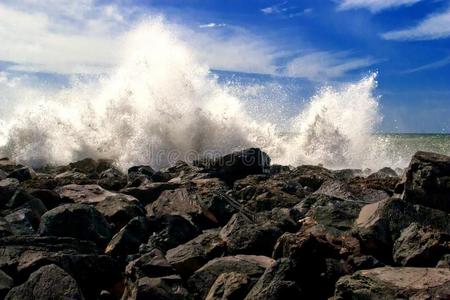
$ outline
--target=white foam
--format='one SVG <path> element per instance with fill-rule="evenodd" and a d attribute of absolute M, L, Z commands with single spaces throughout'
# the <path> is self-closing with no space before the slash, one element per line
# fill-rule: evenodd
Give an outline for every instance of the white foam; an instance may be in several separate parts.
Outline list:
<path fill-rule="evenodd" d="M 380 119 L 377 100 L 373 95 L 376 84 L 376 75 L 371 75 L 358 82 L 337 89 L 325 88 L 312 98 L 307 108 L 293 120 L 283 120 L 292 123 L 290 132 L 297 132 L 293 137 L 276 133 L 277 125 L 251 116 L 240 99 L 226 87 L 219 84 L 206 65 L 199 63 L 188 45 L 181 42 L 160 21 L 142 25 L 129 34 L 127 41 L 128 49 L 122 63 L 112 75 L 87 83 L 75 84 L 70 88 L 30 98 L 8 109 L 8 118 L 2 114 L 1 154 L 33 166 L 48 164 L 60 165 L 86 157 L 106 157 L 115 159 L 122 168 L 137 164 L 149 164 L 156 168 L 165 166 L 177 159 L 189 159 L 205 153 L 225 153 L 238 149 L 251 146 L 261 147 L 268 152 L 274 162 L 296 165 L 305 163 L 312 164 L 321 163 L 329 167 L 380 167 L 385 165 L 382 143 L 372 135 Z"/>

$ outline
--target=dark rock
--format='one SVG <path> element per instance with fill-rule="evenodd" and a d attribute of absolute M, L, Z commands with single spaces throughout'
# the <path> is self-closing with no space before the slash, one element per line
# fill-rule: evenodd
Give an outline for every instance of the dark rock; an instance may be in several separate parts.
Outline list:
<path fill-rule="evenodd" d="M 189 295 L 188 291 L 184 288 L 182 280 L 178 275 L 171 275 L 169 276 L 154 278 L 145 277 L 138 279 L 131 291 L 129 295 L 125 295 L 125 299 L 140 300 L 146 299 L 163 300 L 182 300 L 189 299 Z"/>
<path fill-rule="evenodd" d="M 194 164 L 203 167 L 205 171 L 228 182 L 232 182 L 247 175 L 269 173 L 270 159 L 266 153 L 257 148 L 250 148 L 240 151 L 234 152 L 230 154 L 212 159 L 208 159 L 201 161 L 194 162 Z"/>
<path fill-rule="evenodd" d="M 168 190 L 172 190 L 178 188 L 179 184 L 168 182 L 162 182 L 154 183 L 147 181 L 141 185 L 137 187 L 130 187 L 120 190 L 120 192 L 125 194 L 130 195 L 136 198 L 144 205 L 151 203 L 159 197 L 163 191 Z"/>
<path fill-rule="evenodd" d="M 408 202 L 442 210 L 450 214 L 450 202 L 448 196 L 450 192 L 450 157 L 438 154 L 418 151 L 412 158 L 411 162 L 406 170 L 401 183 L 403 190 L 402 199 Z"/>
<path fill-rule="evenodd" d="M 123 258 L 127 255 L 137 253 L 141 244 L 146 242 L 148 238 L 148 225 L 145 217 L 135 217 L 115 235 L 113 237 L 106 248 L 105 253 L 110 255 L 119 257 Z"/>
<path fill-rule="evenodd" d="M 127 278 L 131 282 L 135 282 L 137 279 L 145 277 L 162 277 L 172 275 L 176 273 L 175 269 L 171 265 L 164 256 L 164 254 L 159 249 L 154 249 L 149 252 L 130 262 L 126 267 L 125 274 Z"/>
<path fill-rule="evenodd" d="M 71 276 L 58 266 L 52 264 L 43 267 L 31 274 L 29 279 L 25 283 L 10 290 L 5 299 L 67 299 L 80 300 L 84 299 L 82 293 L 75 280 Z"/>
<path fill-rule="evenodd" d="M 12 230 L 7 220 L 6 220 L 2 217 L 0 217 L 0 238 L 7 236 L 12 235 Z"/>
<path fill-rule="evenodd" d="M 168 250 L 184 243 L 196 237 L 200 233 L 197 227 L 184 217 L 177 215 L 165 215 L 160 218 L 153 219 L 150 223 L 150 230 L 154 233 L 149 237 L 148 244 L 152 248 L 154 247 L 164 251 L 164 252 Z"/>
<path fill-rule="evenodd" d="M 8 175 L 9 174 L 4 171 L 0 169 L 0 180 L 3 180 L 7 178 Z"/>
<path fill-rule="evenodd" d="M 270 165 L 270 173 L 271 175 L 275 175 L 283 172 L 287 172 L 290 171 L 290 167 L 289 166 L 285 166 L 276 164 L 272 165 Z"/>
<path fill-rule="evenodd" d="M 29 275 L 44 265 L 52 264 L 56 264 L 74 277 L 79 284 L 86 298 L 94 298 L 101 289 L 108 289 L 120 279 L 120 271 L 118 263 L 109 256 L 100 254 L 96 246 L 91 242 L 78 240 L 71 238 L 28 236 L 11 236 L 0 239 L 0 269 L 5 271 L 17 282 L 25 282 Z"/>
<path fill-rule="evenodd" d="M 41 200 L 45 206 L 48 210 L 52 209 L 62 204 L 63 204 L 63 202 L 61 198 L 57 193 L 52 190 L 44 189 L 34 189 L 29 192 L 31 196 L 35 197 Z"/>
<path fill-rule="evenodd" d="M 334 180 L 335 178 L 333 172 L 320 166 L 303 165 L 298 167 L 297 167 L 289 172 L 287 176 L 298 183 L 305 187 L 307 187 L 313 191 L 317 191 L 323 183 L 328 180 Z"/>
<path fill-rule="evenodd" d="M 370 174 L 368 177 L 369 179 L 374 178 L 385 178 L 394 177 L 398 177 L 398 174 L 392 169 L 388 167 L 384 167 L 386 168 L 383 168 L 374 173 Z"/>
<path fill-rule="evenodd" d="M 21 182 L 32 179 L 35 175 L 35 171 L 28 167 L 21 167 L 23 168 L 16 169 L 10 173 L 9 173 L 8 177 L 10 178 L 14 178 L 18 180 Z"/>
<path fill-rule="evenodd" d="M 343 277 L 337 282 L 336 287 L 335 299 L 339 300 L 350 299 L 446 299 L 450 298 L 450 269 L 418 268 L 409 268 L 405 267 L 401 268 L 384 267 L 368 270 L 362 270 L 357 272 L 350 276 Z"/>
<path fill-rule="evenodd" d="M 140 179 L 142 182 L 144 178 L 151 180 L 152 180 L 152 176 L 154 176 L 156 172 L 156 171 L 151 168 L 150 166 L 141 165 L 139 166 L 133 166 L 128 169 L 128 181 L 132 183 L 139 179 Z"/>
<path fill-rule="evenodd" d="M 289 299 L 302 299 L 302 293 L 300 288 L 296 282 L 296 275 L 297 271 L 293 262 L 289 259 L 284 259 L 284 258 L 276 261 L 271 267 L 267 268 L 263 275 L 259 279 L 248 294 L 245 299 L 251 300 L 256 299 L 266 300 Z"/>
<path fill-rule="evenodd" d="M 450 253 L 450 234 L 428 227 L 423 227 L 416 223 L 413 223 L 403 230 L 399 238 L 395 242 L 393 248 L 393 258 L 396 263 L 404 266 L 425 267 L 434 267 L 442 256 L 447 253 Z"/>
<path fill-rule="evenodd" d="M 220 232 L 220 238 L 227 244 L 227 253 L 231 255 L 238 254 L 249 254 L 270 256 L 272 254 L 273 248 L 277 240 L 283 233 L 283 232 L 276 222 L 265 218 L 259 218 L 256 222 L 239 213 L 233 216 L 228 223 L 224 226 Z"/>
<path fill-rule="evenodd" d="M 167 259 L 170 263 L 177 271 L 181 276 L 185 277 L 189 276 L 209 261 L 214 258 L 221 256 L 225 250 L 225 244 L 219 237 L 218 230 L 208 230 L 190 241 L 175 248 L 168 250 L 166 255 Z"/>
<path fill-rule="evenodd" d="M 363 171 L 360 169 L 342 169 L 340 170 L 336 170 L 332 171 L 335 178 L 336 179 L 340 181 L 344 181 L 352 179 L 356 177 L 360 177 L 363 176 Z"/>
<path fill-rule="evenodd" d="M 4 299 L 4 298 L 8 292 L 13 286 L 14 283 L 12 278 L 9 276 L 4 272 L 0 270 L 0 299 Z"/>
<path fill-rule="evenodd" d="M 0 170 L 4 171 L 4 172 L 8 173 L 12 172 L 17 169 L 23 167 L 22 165 L 18 164 L 17 164 L 13 161 L 7 158 L 1 158 L 0 161 Z"/>
<path fill-rule="evenodd" d="M 229 273 L 222 273 L 213 284 L 206 297 L 205 300 L 238 300 L 243 299 L 248 292 L 250 287 L 251 281 L 247 275 L 240 273 L 233 272 Z"/>
<path fill-rule="evenodd" d="M 85 185 L 94 184 L 98 181 L 97 180 L 96 178 L 90 178 L 87 174 L 79 172 L 69 170 L 62 173 L 60 173 L 54 176 L 54 181 L 55 187 L 58 186 L 62 186 L 74 184 L 77 185 Z"/>
<path fill-rule="evenodd" d="M 55 192 L 58 193 L 64 202 L 70 202 L 88 204 L 95 204 L 101 202 L 108 197 L 116 194 L 105 190 L 97 185 L 86 185 L 70 184 L 68 185 L 62 186 L 55 189 Z"/>
<path fill-rule="evenodd" d="M 125 175 L 121 172 L 118 170 L 114 168 L 110 168 L 105 170 L 99 174 L 98 186 L 99 185 L 108 190 L 118 191 L 119 190 L 125 187 L 127 183 L 127 179 Z"/>
<path fill-rule="evenodd" d="M 450 219 L 447 213 L 419 205 L 414 205 L 396 198 L 392 198 L 364 206 L 361 211 L 358 218 L 355 223 L 359 238 L 364 252 L 370 254 L 383 261 L 389 263 L 392 261 L 392 247 L 394 242 L 400 235 L 402 230 L 409 226 L 411 223 L 415 222 L 423 226 L 427 226 L 447 232 L 450 232 Z"/>
<path fill-rule="evenodd" d="M 450 270 L 450 254 L 447 254 L 443 256 L 436 265 L 437 268 L 449 268 Z"/>
<path fill-rule="evenodd" d="M 19 182 L 17 179 L 13 178 L 6 178 L 8 179 L 0 180 L 0 208 L 6 205 L 6 204 L 14 194 L 16 190 L 17 190 L 19 186 Z"/>
<path fill-rule="evenodd" d="M 46 236 L 72 237 L 81 239 L 94 241 L 99 245 L 103 245 L 107 243 L 111 236 L 111 228 L 101 213 L 92 206 L 81 204 L 66 204 L 55 208 L 45 213 L 42 217 L 39 232 L 41 235 Z"/>
<path fill-rule="evenodd" d="M 104 159 L 99 159 L 98 161 L 91 158 L 86 158 L 79 161 L 75 162 L 69 164 L 66 168 L 73 171 L 83 173 L 89 175 L 93 174 L 98 173 L 98 174 L 106 170 L 114 167 L 114 163 L 112 160 Z"/>
<path fill-rule="evenodd" d="M 354 270 L 372 269 L 375 268 L 384 267 L 385 265 L 374 257 L 369 255 L 353 256 L 353 255 L 348 258 L 348 263 L 352 268 Z"/>
<path fill-rule="evenodd" d="M 272 265 L 274 261 L 270 258 L 264 256 L 242 255 L 238 255 L 236 256 L 230 256 L 213 259 L 193 274 L 188 280 L 188 285 L 189 289 L 196 299 L 204 299 L 207 295 L 212 286 L 219 276 L 221 274 L 235 272 L 247 275 L 252 285 L 264 273 L 265 269 Z"/>
<path fill-rule="evenodd" d="M 15 235 L 31 235 L 36 233 L 36 229 L 32 226 L 33 220 L 33 212 L 29 209 L 25 208 L 23 209 L 19 209 L 5 216 L 6 223 L 8 223 L 10 232 Z"/>
<path fill-rule="evenodd" d="M 109 196 L 102 201 L 97 203 L 95 207 L 109 222 L 114 224 L 118 230 L 119 229 L 126 225 L 132 218 L 137 217 L 141 217 L 145 216 L 145 212 L 144 208 L 138 200 L 131 196 L 121 194 Z"/>

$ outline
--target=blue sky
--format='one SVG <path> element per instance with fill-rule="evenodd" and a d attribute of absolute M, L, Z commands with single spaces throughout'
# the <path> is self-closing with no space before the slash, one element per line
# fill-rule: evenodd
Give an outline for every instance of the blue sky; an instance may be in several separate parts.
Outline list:
<path fill-rule="evenodd" d="M 337 85 L 359 79 L 370 72 L 377 71 L 379 84 L 377 91 L 384 117 L 380 130 L 391 132 L 450 132 L 450 0 L 301 0 L 295 1 L 239 0 L 175 0 L 153 1 L 131 0 L 126 1 L 60 0 L 37 1 L 31 0 L 4 0 L 0 6 L 0 83 L 10 83 L 23 77 L 32 82 L 61 83 L 74 74 L 95 74 L 107 72 L 114 67 L 120 56 L 120 36 L 142 20 L 161 16 L 197 52 L 198 56 L 222 76 L 244 73 L 257 74 L 241 76 L 247 79 L 252 76 L 256 80 L 285 84 L 292 94 L 290 101 L 293 106 L 311 96 L 317 88 L 326 84 Z"/>

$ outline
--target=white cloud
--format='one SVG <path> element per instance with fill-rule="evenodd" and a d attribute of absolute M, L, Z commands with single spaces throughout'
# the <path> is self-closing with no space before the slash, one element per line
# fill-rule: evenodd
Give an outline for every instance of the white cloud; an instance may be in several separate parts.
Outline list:
<path fill-rule="evenodd" d="M 437 69 L 448 65 L 450 64 L 450 56 L 448 56 L 444 58 L 434 62 L 430 63 L 414 68 L 401 72 L 404 74 L 414 73 L 422 71 Z"/>
<path fill-rule="evenodd" d="M 367 9 L 374 13 L 378 12 L 382 10 L 398 7 L 412 5 L 423 0 L 340 0 L 338 8 L 341 10 L 358 9 L 362 8 Z"/>
<path fill-rule="evenodd" d="M 308 79 L 312 81 L 324 81 L 341 77 L 352 71 L 359 70 L 371 66 L 376 62 L 372 59 L 367 57 L 364 58 L 352 57 L 346 52 L 337 52 L 317 51 L 297 57 L 287 64 L 285 72 L 286 76 L 298 77 Z"/>
<path fill-rule="evenodd" d="M 383 38 L 389 40 L 430 40 L 437 39 L 446 38 L 450 37 L 450 10 L 435 14 L 430 15 L 423 20 L 418 24 L 410 28 L 399 30 L 390 31 L 383 34 L 382 35 Z"/>
<path fill-rule="evenodd" d="M 224 27 L 227 25 L 224 23 L 218 23 L 210 22 L 212 23 L 203 24 L 199 25 L 199 28 L 211 28 Z"/>

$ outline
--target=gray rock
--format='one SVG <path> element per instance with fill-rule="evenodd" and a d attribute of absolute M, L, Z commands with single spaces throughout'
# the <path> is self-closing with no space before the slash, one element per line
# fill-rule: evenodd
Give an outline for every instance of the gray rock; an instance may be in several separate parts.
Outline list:
<path fill-rule="evenodd" d="M 81 291 L 76 282 L 71 276 L 58 266 L 52 264 L 43 267 L 31 274 L 29 279 L 25 283 L 10 290 L 5 299 L 49 299 L 47 300 L 55 299 L 80 300 L 84 299 Z"/>
<path fill-rule="evenodd" d="M 229 273 L 222 273 L 216 280 L 206 296 L 205 300 L 238 300 L 243 299 L 248 292 L 251 285 L 251 281 L 247 275 L 240 273 L 233 272 Z"/>
<path fill-rule="evenodd" d="M 134 286 L 129 295 L 124 295 L 123 299 L 138 300 L 150 299 L 155 300 L 182 300 L 189 299 L 189 295 L 188 291 L 184 288 L 182 279 L 177 275 L 169 275 L 171 276 L 159 277 L 155 278 L 145 277 L 138 279 Z"/>
<path fill-rule="evenodd" d="M 14 283 L 12 278 L 9 276 L 4 272 L 0 270 L 0 298 L 3 299 L 11 288 L 12 288 Z"/>
<path fill-rule="evenodd" d="M 99 202 L 95 205 L 96 209 L 111 223 L 115 225 L 117 229 L 119 229 L 126 225 L 129 221 L 135 217 L 141 217 L 145 216 L 145 212 L 144 208 L 138 200 L 131 196 L 122 194 L 116 194 L 118 195 L 107 196 L 103 201 Z"/>
<path fill-rule="evenodd" d="M 106 248 L 105 253 L 113 256 L 122 257 L 126 257 L 127 255 L 137 253 L 141 244 L 146 242 L 148 238 L 148 225 L 145 217 L 135 217 L 115 235 L 114 235 Z"/>

